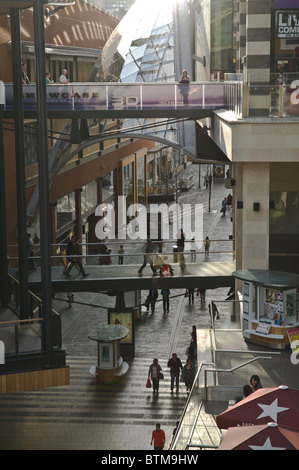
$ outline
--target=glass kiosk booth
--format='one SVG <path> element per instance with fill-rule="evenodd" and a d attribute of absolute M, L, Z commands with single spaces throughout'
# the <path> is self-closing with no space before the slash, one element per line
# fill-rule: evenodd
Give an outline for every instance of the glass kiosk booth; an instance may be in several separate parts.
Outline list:
<path fill-rule="evenodd" d="M 240 270 L 233 273 L 234 277 L 242 281 L 241 309 L 243 337 L 253 343 L 276 349 L 284 349 L 290 347 L 290 338 L 299 332 L 298 309 L 298 303 L 299 275 L 289 273 L 267 270 Z"/>

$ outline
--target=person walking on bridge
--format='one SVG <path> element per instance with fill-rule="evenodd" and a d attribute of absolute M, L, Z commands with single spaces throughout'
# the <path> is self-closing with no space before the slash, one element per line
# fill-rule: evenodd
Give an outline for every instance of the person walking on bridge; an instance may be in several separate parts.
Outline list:
<path fill-rule="evenodd" d="M 144 256 L 144 260 L 143 264 L 138 271 L 138 274 L 141 275 L 145 266 L 149 263 L 152 270 L 153 274 L 157 274 L 157 270 L 154 266 L 153 262 L 153 258 L 152 253 L 153 255 L 154 249 L 152 243 L 153 242 L 149 239 L 147 242 L 146 250 L 146 254 Z"/>

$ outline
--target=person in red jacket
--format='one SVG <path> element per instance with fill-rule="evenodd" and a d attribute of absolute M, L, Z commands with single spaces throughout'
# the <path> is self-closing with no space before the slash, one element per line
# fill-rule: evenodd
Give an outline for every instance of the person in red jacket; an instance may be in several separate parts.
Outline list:
<path fill-rule="evenodd" d="M 154 441 L 154 450 L 163 450 L 165 443 L 165 434 L 163 430 L 161 428 L 159 423 L 156 424 L 156 428 L 152 433 L 151 446 Z"/>

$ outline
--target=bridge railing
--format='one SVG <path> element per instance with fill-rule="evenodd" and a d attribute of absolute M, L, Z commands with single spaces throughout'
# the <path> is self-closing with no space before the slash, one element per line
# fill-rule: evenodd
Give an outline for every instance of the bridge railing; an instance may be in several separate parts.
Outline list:
<path fill-rule="evenodd" d="M 123 241 L 110 241 L 104 244 L 110 253 L 103 253 L 102 247 L 105 246 L 100 243 L 83 243 L 79 244 L 82 255 L 82 262 L 87 265 L 109 265 L 128 264 L 137 266 L 143 264 L 144 256 L 148 256 L 145 250 L 147 244 L 143 241 L 132 241 L 121 242 Z M 210 249 L 206 251 L 202 243 L 197 243 L 197 248 L 192 251 L 191 241 L 186 241 L 183 253 L 185 263 L 216 262 L 222 260 L 235 260 L 234 239 L 210 239 Z M 154 265 L 158 268 L 165 261 L 172 264 L 181 262 L 181 255 L 175 240 L 167 240 L 167 242 L 161 241 L 153 241 L 153 252 L 151 254 Z M 64 266 L 68 263 L 67 244 L 51 244 L 52 253 L 51 260 L 53 266 Z M 8 251 L 9 267 L 15 267 L 18 262 L 18 245 L 8 245 Z M 29 258 L 37 267 L 40 265 L 40 247 L 37 243 L 35 247 L 35 254 Z M 120 246 L 123 246 L 124 254 L 119 253 Z"/>
<path fill-rule="evenodd" d="M 80 83 L 71 83 L 66 85 L 52 84 L 46 86 L 48 110 L 151 110 L 188 108 L 193 109 L 213 109 L 228 108 L 230 99 L 227 90 L 227 84 L 223 82 L 193 82 L 189 85 L 173 83 L 145 83 L 141 84 L 121 83 L 97 83 L 84 82 Z M 23 85 L 24 110 L 36 110 L 36 88 L 35 83 Z M 14 106 L 13 83 L 5 83 L 5 110 L 12 110 Z M 241 89 L 242 82 L 235 82 L 234 90 Z M 238 91 L 238 100 L 242 95 Z"/>

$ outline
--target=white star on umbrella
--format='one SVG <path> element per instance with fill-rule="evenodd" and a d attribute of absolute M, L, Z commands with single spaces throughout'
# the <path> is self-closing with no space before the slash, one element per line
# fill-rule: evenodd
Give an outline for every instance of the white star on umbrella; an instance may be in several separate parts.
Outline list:
<path fill-rule="evenodd" d="M 259 419 L 269 416 L 274 422 L 277 422 L 277 417 L 278 413 L 280 413 L 284 411 L 289 410 L 289 408 L 279 407 L 278 404 L 278 398 L 276 398 L 270 405 L 260 404 L 257 405 L 261 408 L 262 408 L 263 412 L 256 418 Z"/>
<path fill-rule="evenodd" d="M 248 446 L 253 450 L 286 450 L 286 448 L 274 447 L 272 446 L 271 442 L 270 437 L 268 437 L 264 444 L 260 446 L 256 446 L 252 445 Z"/>

